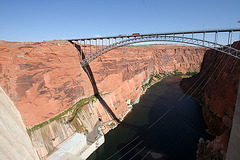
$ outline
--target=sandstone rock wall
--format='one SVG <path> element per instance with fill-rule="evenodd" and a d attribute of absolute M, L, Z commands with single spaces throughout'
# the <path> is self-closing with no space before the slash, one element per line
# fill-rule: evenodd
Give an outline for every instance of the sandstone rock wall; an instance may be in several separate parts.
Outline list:
<path fill-rule="evenodd" d="M 213 50 L 206 51 L 203 61 L 200 73 L 196 75 L 189 79 L 184 79 L 182 82 L 182 87 L 187 93 L 192 95 L 198 99 L 202 106 L 202 110 L 205 121 L 211 133 L 218 137 L 212 142 L 207 144 L 205 151 L 202 156 L 199 155 L 199 159 L 205 159 L 204 156 L 214 154 L 216 156 L 224 158 L 226 155 L 227 147 L 229 138 L 229 134 L 231 129 L 235 106 L 237 96 L 237 92 L 240 78 L 240 63 L 237 59 L 222 53 L 219 53 Z M 239 41 L 232 44 L 232 47 L 240 49 L 240 43 Z"/>
<path fill-rule="evenodd" d="M 40 157 L 44 157 L 53 151 L 57 145 L 63 141 L 68 138 L 76 132 L 85 133 L 91 132 L 93 128 L 99 119 L 100 118 L 103 123 L 105 123 L 102 127 L 103 132 L 106 133 L 111 129 L 116 126 L 117 123 L 113 121 L 111 117 L 98 100 L 95 98 L 89 103 L 82 106 L 80 111 L 77 115 L 78 118 L 74 118 L 72 121 L 73 114 L 70 112 L 60 117 L 53 121 L 47 123 L 40 126 L 29 129 L 29 135 L 32 140 L 33 144 L 37 150 Z M 144 75 L 144 72 L 143 72 L 133 78 L 122 84 L 116 89 L 106 95 L 102 95 L 102 97 L 106 102 L 111 109 L 121 121 L 125 116 L 129 109 L 127 104 L 127 100 L 137 100 L 140 96 L 142 91 L 140 87 L 142 83 Z M 130 97 L 133 99 L 128 99 Z M 110 125 L 113 123 L 115 125 Z"/>
<path fill-rule="evenodd" d="M 82 132 L 87 130 L 90 131 L 100 116 L 103 123 L 108 122 L 112 120 L 109 114 L 98 101 L 86 105 L 78 114 L 79 119 L 68 124 L 69 113 L 51 122 L 48 121 L 68 109 L 80 100 L 85 98 L 90 97 L 94 94 L 92 86 L 86 74 L 80 65 L 77 49 L 71 44 L 65 41 L 56 41 L 37 43 L 20 43 L 0 41 L 0 49 L 1 53 L 0 60 L 0 84 L 16 105 L 22 116 L 27 128 L 31 128 L 40 123 L 47 122 L 47 123 L 28 131 L 35 146 L 42 157 L 49 153 L 59 143 L 77 131 Z M 138 99 L 142 92 L 142 84 L 147 81 L 152 73 L 169 72 L 176 70 L 184 73 L 187 72 L 199 71 L 205 48 L 179 45 L 148 45 L 144 46 L 131 46 L 122 48 L 118 48 L 107 53 L 94 60 L 90 64 L 99 92 L 107 93 L 103 98 L 115 115 L 121 120 L 125 115 L 128 110 L 127 101 L 133 101 Z M 111 127 L 106 124 L 104 130 L 105 134 Z"/>
<path fill-rule="evenodd" d="M 24 122 L 28 128 L 45 121 L 57 115 L 71 106 L 80 99 L 93 95 L 93 89 L 86 74 L 81 67 L 79 62 L 77 49 L 71 44 L 65 41 L 59 41 L 23 43 L 0 41 L 0 85 L 13 101 L 23 117 Z M 123 48 L 118 48 L 99 57 L 90 64 L 99 90 L 101 92 L 111 92 L 116 91 L 116 94 L 127 96 L 133 94 L 128 90 L 133 90 L 133 86 L 141 89 L 140 82 L 145 79 L 153 72 L 172 71 L 177 69 L 180 72 L 195 71 L 199 70 L 205 48 L 176 45 L 152 45 L 150 46 L 131 46 Z M 118 90 L 121 85 L 124 90 Z M 116 96 L 116 102 L 119 101 Z M 131 97 L 126 98 L 124 99 L 131 99 Z"/>
<path fill-rule="evenodd" d="M 40 157 L 43 157 L 52 152 L 61 142 L 70 137 L 76 132 L 80 132 L 81 133 L 85 132 L 85 130 L 87 130 L 91 131 L 97 121 L 98 116 L 97 115 L 96 110 L 94 109 L 92 103 L 88 105 L 83 106 L 82 110 L 78 113 L 79 118 L 70 119 L 71 115 L 70 112 L 60 117 L 53 121 L 49 122 L 48 123 L 28 130 L 29 134 L 34 146 L 36 149 Z M 70 122 L 68 121 L 71 120 Z"/>
<path fill-rule="evenodd" d="M 0 159 L 5 160 L 9 159 L 19 160 L 26 159 L 31 160 L 35 160 L 39 159 L 36 151 L 31 142 L 30 138 L 29 138 L 27 133 L 26 128 L 22 120 L 21 116 L 19 112 L 10 99 L 0 87 L 0 143 Z"/>

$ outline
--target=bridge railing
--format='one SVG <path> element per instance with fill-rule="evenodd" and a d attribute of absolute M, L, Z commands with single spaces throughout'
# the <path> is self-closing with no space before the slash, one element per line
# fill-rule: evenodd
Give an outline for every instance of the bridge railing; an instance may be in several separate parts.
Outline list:
<path fill-rule="evenodd" d="M 133 35 L 125 35 L 106 37 L 85 38 L 81 39 L 72 39 L 68 40 L 74 44 L 78 44 L 80 47 L 81 63 L 83 67 L 99 56 L 107 52 L 116 48 L 136 43 L 148 42 L 157 41 L 163 41 L 172 42 L 183 43 L 211 48 L 220 52 L 227 54 L 236 58 L 240 59 L 240 51 L 235 49 L 231 47 L 231 43 L 240 39 L 240 29 L 228 29 L 224 30 L 217 30 L 195 31 L 181 32 L 165 33 Z"/>

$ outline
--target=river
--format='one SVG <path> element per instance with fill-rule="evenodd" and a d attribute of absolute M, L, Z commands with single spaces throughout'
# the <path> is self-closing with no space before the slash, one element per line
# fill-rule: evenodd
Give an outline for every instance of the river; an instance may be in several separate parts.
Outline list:
<path fill-rule="evenodd" d="M 137 160 L 141 159 L 152 160 L 150 159 L 171 160 L 195 160 L 196 158 L 197 145 L 200 138 L 206 139 L 210 138 L 206 132 L 206 128 L 201 111 L 201 108 L 197 101 L 187 96 L 187 95 L 183 97 L 184 94 L 179 85 L 181 80 L 181 76 L 170 76 L 150 87 L 144 95 L 142 95 L 138 104 L 134 105 L 133 109 L 119 126 L 105 135 L 105 143 L 92 154 L 87 160 L 97 160 L 112 159 L 110 160 L 121 159 L 125 160 L 133 159 Z"/>

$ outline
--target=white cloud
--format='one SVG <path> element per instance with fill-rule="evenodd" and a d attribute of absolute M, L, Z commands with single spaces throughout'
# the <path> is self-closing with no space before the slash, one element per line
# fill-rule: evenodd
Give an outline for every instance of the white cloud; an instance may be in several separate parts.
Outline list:
<path fill-rule="evenodd" d="M 96 35 L 94 36 L 96 37 L 103 37 L 103 36 L 98 34 Z"/>

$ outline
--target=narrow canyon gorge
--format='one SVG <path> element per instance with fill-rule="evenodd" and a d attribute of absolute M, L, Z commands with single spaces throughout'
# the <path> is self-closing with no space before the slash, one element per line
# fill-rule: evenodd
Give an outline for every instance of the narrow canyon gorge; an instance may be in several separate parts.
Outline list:
<path fill-rule="evenodd" d="M 200 73 L 188 79 L 183 79 L 181 86 L 188 94 L 196 98 L 199 102 L 202 107 L 202 112 L 210 133 L 217 137 L 214 141 L 210 142 L 209 141 L 200 143 L 200 147 L 198 153 L 198 159 L 209 159 L 214 158 L 221 159 L 225 159 L 227 151 L 228 145 L 232 124 L 237 98 L 239 85 L 240 75 L 240 65 L 239 60 L 235 58 L 219 52 L 213 50 L 209 50 L 205 53 L 201 68 Z M 232 44 L 232 48 L 240 49 L 240 42 L 238 41 Z"/>
<path fill-rule="evenodd" d="M 32 143 L 40 158 L 45 158 L 56 150 L 57 146 L 77 132 L 87 134 L 91 132 L 98 121 L 102 121 L 101 129 L 105 135 L 110 130 L 116 127 L 118 122 L 112 118 L 111 114 L 102 104 L 98 97 L 94 96 L 94 90 L 88 76 L 80 64 L 79 55 L 79 51 L 70 42 L 66 41 L 24 42 L 14 42 L 0 41 L 0 84 L 2 88 L 13 102 L 21 115 Z M 172 44 L 156 44 L 154 45 L 141 45 L 121 47 L 106 53 L 99 57 L 89 64 L 95 80 L 99 95 L 108 106 L 111 111 L 121 122 L 130 110 L 131 111 L 132 104 L 137 101 L 150 85 L 152 81 L 158 81 L 168 75 L 176 73 L 200 72 L 189 79 L 185 79 L 181 82 L 181 86 L 187 94 L 196 98 L 202 106 L 202 112 L 210 133 L 217 137 L 212 142 L 206 141 L 199 144 L 198 159 L 203 159 L 207 157 L 216 156 L 223 158 L 226 156 L 228 141 L 231 128 L 237 94 L 239 80 L 240 66 L 239 61 L 227 55 L 206 48 Z M 232 46 L 240 50 L 240 42 L 235 42 Z"/>

